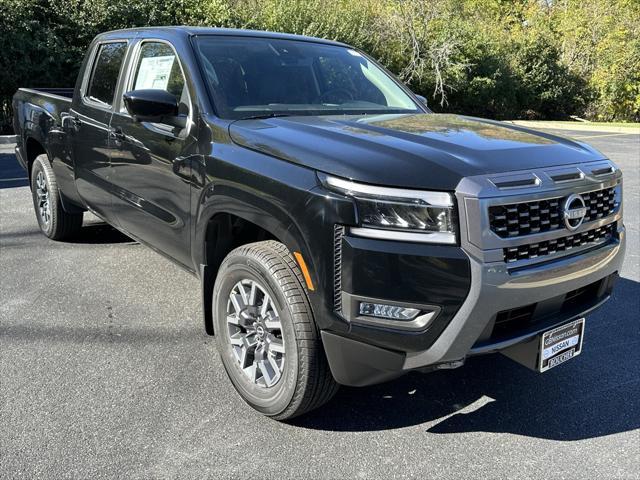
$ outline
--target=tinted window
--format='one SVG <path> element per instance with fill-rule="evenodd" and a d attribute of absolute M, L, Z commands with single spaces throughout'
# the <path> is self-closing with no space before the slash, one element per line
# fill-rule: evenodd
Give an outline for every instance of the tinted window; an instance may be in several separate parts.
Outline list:
<path fill-rule="evenodd" d="M 87 92 L 86 96 L 91 99 L 110 105 L 112 104 L 120 70 L 126 52 L 127 42 L 117 42 L 104 44 L 100 46 L 97 54 Z"/>
<path fill-rule="evenodd" d="M 224 118 L 241 118 L 274 112 L 297 115 L 321 115 L 379 113 L 404 113 L 420 111 L 415 103 L 397 82 L 388 75 L 372 61 L 357 51 L 344 47 L 311 42 L 265 38 L 214 36 L 202 36 L 196 38 L 197 51 L 219 115 Z"/>
<path fill-rule="evenodd" d="M 157 42 L 144 42 L 141 47 L 134 75 L 133 90 L 148 89 L 162 89 L 174 95 L 179 105 L 179 114 L 188 115 L 188 94 L 185 84 L 185 80 L 179 62 L 173 49 L 168 44 Z"/>
<path fill-rule="evenodd" d="M 142 45 L 136 68 L 133 88 L 134 90 L 145 89 L 162 89 L 176 96 L 176 100 L 180 101 L 184 91 L 185 83 L 183 75 L 178 61 L 172 48 L 167 44 L 155 42 L 147 42 Z"/>

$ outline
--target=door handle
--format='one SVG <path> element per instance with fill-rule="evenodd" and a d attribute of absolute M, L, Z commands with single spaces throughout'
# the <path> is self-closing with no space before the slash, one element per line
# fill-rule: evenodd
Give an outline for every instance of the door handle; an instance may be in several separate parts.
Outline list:
<path fill-rule="evenodd" d="M 172 169 L 174 174 L 183 179 L 188 181 L 191 180 L 191 174 L 192 162 L 190 157 L 184 157 L 180 156 L 173 159 L 172 162 Z"/>
<path fill-rule="evenodd" d="M 82 124 L 82 121 L 77 117 L 73 116 L 69 116 L 68 118 L 71 125 L 74 130 L 77 131 L 79 130 Z"/>
<path fill-rule="evenodd" d="M 122 130 L 121 128 L 117 127 L 115 128 L 110 130 L 109 133 L 109 137 L 114 140 L 115 143 L 119 145 L 125 140 L 126 136 Z"/>
<path fill-rule="evenodd" d="M 177 157 L 172 160 L 173 170 L 173 172 L 181 177 L 182 171 L 186 166 L 187 168 L 187 159 L 184 157 Z"/>

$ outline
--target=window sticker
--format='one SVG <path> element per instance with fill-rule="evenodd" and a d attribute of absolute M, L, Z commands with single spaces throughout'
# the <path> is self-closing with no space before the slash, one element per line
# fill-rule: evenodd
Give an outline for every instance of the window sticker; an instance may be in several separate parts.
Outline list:
<path fill-rule="evenodd" d="M 169 56 L 148 57 L 141 60 L 134 90 L 143 89 L 158 89 L 167 90 L 170 74 L 175 58 L 174 54 Z"/>

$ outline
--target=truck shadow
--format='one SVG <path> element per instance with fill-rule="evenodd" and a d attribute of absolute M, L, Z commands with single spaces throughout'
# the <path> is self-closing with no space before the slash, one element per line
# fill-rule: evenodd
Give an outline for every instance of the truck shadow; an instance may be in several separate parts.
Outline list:
<path fill-rule="evenodd" d="M 638 313 L 640 309 L 640 283 L 622 277 L 618 282 L 612 298 L 607 305 L 587 318 L 583 355 L 542 375 L 531 371 L 500 355 L 471 358 L 461 369 L 424 374 L 413 373 L 389 383 L 361 389 L 343 387 L 333 401 L 325 407 L 293 421 L 294 425 L 314 429 L 340 431 L 376 431 L 424 424 L 426 432 L 436 434 L 471 432 L 501 432 L 554 440 L 573 441 L 640 429 L 640 341 L 638 327 Z"/>
<path fill-rule="evenodd" d="M 67 243 L 84 244 L 94 244 L 127 243 L 133 245 L 135 245 L 139 243 L 110 225 L 102 222 L 99 223 L 91 223 L 83 225 L 82 229 L 73 237 L 66 241 Z"/>

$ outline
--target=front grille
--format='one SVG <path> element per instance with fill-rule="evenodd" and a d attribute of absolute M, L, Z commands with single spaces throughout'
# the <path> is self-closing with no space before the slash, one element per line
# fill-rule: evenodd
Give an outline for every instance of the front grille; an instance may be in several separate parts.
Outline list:
<path fill-rule="evenodd" d="M 564 318 L 569 318 L 573 315 L 579 313 L 601 301 L 603 297 L 609 294 L 613 285 L 614 275 L 569 292 L 537 303 L 533 303 L 525 306 L 501 311 L 496 315 L 494 327 L 490 337 L 494 339 L 508 337 L 523 331 L 533 325 L 553 319 Z"/>
<path fill-rule="evenodd" d="M 533 303 L 525 306 L 499 312 L 496 317 L 494 328 L 503 328 L 505 325 L 510 324 L 518 323 L 522 325 L 529 323 L 535 310 L 537 304 Z"/>
<path fill-rule="evenodd" d="M 334 310 L 339 313 L 342 311 L 342 242 L 345 231 L 345 226 L 335 224 L 334 227 L 334 237 L 333 239 L 334 243 L 333 247 L 334 253 Z"/>
<path fill-rule="evenodd" d="M 562 312 L 570 311 L 575 308 L 579 308 L 583 304 L 587 303 L 590 298 L 595 298 L 598 294 L 600 282 L 596 282 L 596 283 L 585 286 L 572 291 L 566 294 L 562 306 Z"/>
<path fill-rule="evenodd" d="M 564 197 L 543 200 L 495 206 L 489 207 L 489 217 L 491 230 L 502 238 L 507 238 L 556 230 L 563 228 L 561 207 Z M 587 212 L 584 223 L 608 216 L 615 208 L 615 187 L 581 194 L 587 208 Z"/>
<path fill-rule="evenodd" d="M 508 263 L 514 262 L 520 260 L 527 260 L 559 252 L 567 251 L 573 248 L 597 242 L 601 240 L 610 238 L 614 233 L 615 222 L 604 226 L 577 234 L 550 240 L 514 247 L 508 247 L 503 249 L 504 261 Z"/>
<path fill-rule="evenodd" d="M 585 216 L 584 223 L 605 217 L 611 213 L 615 208 L 615 190 L 613 187 L 607 189 L 581 194 L 587 208 L 587 212 Z"/>

